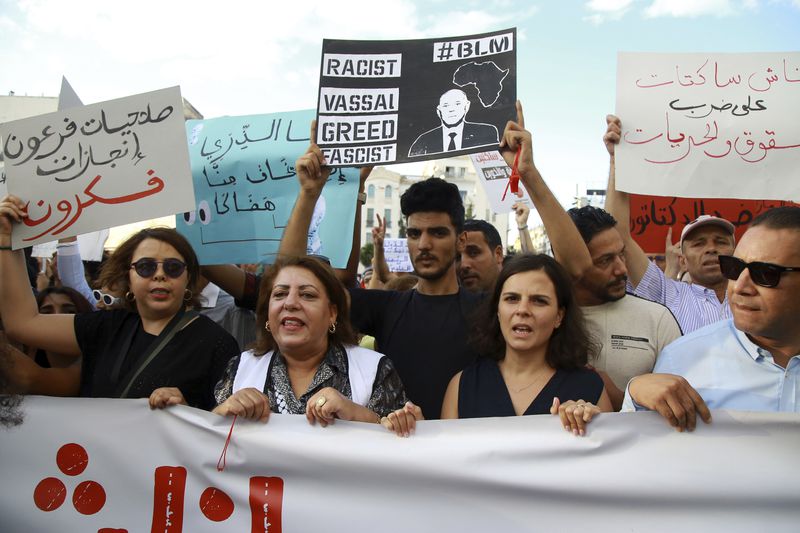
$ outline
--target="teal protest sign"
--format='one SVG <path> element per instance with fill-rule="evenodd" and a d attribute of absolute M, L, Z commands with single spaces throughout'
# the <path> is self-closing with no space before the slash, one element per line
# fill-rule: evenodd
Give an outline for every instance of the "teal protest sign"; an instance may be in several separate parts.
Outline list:
<path fill-rule="evenodd" d="M 282 235 L 299 190 L 294 166 L 297 158 L 306 151 L 309 141 L 310 124 L 314 117 L 314 109 L 292 112 L 188 121 L 186 125 L 197 210 L 176 216 L 176 228 L 190 240 L 202 264 L 251 263 L 272 263 L 277 253 Z M 328 256 L 334 267 L 344 267 L 350 252 L 358 186 L 358 168 L 336 168 L 332 173 L 317 204 L 309 231 L 308 252 Z"/>

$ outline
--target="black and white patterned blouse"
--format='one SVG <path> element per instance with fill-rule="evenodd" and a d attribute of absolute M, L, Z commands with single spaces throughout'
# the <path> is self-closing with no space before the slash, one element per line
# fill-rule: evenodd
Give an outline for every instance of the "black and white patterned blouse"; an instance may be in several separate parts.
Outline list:
<path fill-rule="evenodd" d="M 276 348 L 273 354 L 263 392 L 268 396 L 272 412 L 286 414 L 305 414 L 307 401 L 318 391 L 330 386 L 349 399 L 353 399 L 348 375 L 349 367 L 346 351 L 343 347 L 331 345 L 319 366 L 307 390 L 300 398 L 296 398 L 290 382 L 285 359 Z M 382 417 L 403 406 L 407 399 L 402 382 L 390 359 L 384 355 L 379 361 L 371 396 L 365 407 L 378 414 Z M 232 395 L 233 387 L 241 356 L 236 356 L 230 360 L 222 378 L 216 386 L 214 391 L 217 404 L 221 404 Z"/>

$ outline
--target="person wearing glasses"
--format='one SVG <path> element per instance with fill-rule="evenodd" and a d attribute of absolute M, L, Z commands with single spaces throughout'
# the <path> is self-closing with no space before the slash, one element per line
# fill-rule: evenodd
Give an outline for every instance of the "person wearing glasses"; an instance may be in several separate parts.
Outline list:
<path fill-rule="evenodd" d="M 209 410 L 216 406 L 213 391 L 230 358 L 241 353 L 235 339 L 211 320 L 187 309 L 193 305 L 194 295 L 189 288 L 195 286 L 199 271 L 196 255 L 185 238 L 171 228 L 150 228 L 139 231 L 119 246 L 104 265 L 100 278 L 101 286 L 118 288 L 123 295 L 124 308 L 71 315 L 40 313 L 28 284 L 21 252 L 11 250 L 11 234 L 13 223 L 20 223 L 27 216 L 24 202 L 13 196 L 7 196 L 0 203 L 0 297 L 0 311 L 7 334 L 12 339 L 81 360 L 80 364 L 58 369 L 44 369 L 18 360 L 15 386 L 25 393 L 52 395 L 115 398 L 150 398 L 151 408 L 181 403 Z"/>
<path fill-rule="evenodd" d="M 671 279 L 648 259 L 641 247 L 632 237 L 627 223 L 619 224 L 617 228 L 623 239 L 628 279 L 627 290 L 635 295 L 664 305 L 670 309 L 685 334 L 718 321 L 731 318 L 731 310 L 726 297 L 727 281 L 720 273 L 718 256 L 732 254 L 735 245 L 734 226 L 729 221 L 708 215 L 702 215 L 685 226 L 681 234 L 680 247 L 684 265 L 691 279 L 691 284 Z M 620 142 L 621 126 L 620 118 L 608 114 L 606 132 L 603 139 L 610 156 L 610 169 L 605 208 L 617 221 L 628 221 L 630 217 L 630 199 L 627 193 L 615 189 L 615 147 Z"/>
<path fill-rule="evenodd" d="M 707 423 L 711 419 L 709 409 L 800 412 L 800 267 L 800 207 L 788 206 L 766 211 L 754 219 L 732 255 L 719 255 L 720 273 L 728 280 L 727 295 L 733 318 L 702 328 L 675 341 L 662 351 L 652 374 L 636 377 L 629 382 L 623 410 L 656 410 L 680 431 L 695 428 L 697 415 Z"/>

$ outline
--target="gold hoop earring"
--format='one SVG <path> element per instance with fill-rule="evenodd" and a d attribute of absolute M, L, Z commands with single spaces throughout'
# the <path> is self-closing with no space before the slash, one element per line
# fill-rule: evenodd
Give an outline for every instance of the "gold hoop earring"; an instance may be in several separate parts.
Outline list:
<path fill-rule="evenodd" d="M 334 321 L 330 326 L 328 330 L 330 334 L 334 334 L 336 331 L 336 324 Z"/>
<path fill-rule="evenodd" d="M 186 288 L 184 292 L 184 301 L 187 302 L 191 301 L 193 297 L 193 293 L 190 289 Z M 188 296 L 187 294 L 188 292 Z"/>
<path fill-rule="evenodd" d="M 127 291 L 125 295 L 125 299 L 129 302 L 134 302 L 135 300 L 135 296 L 131 291 Z"/>
<path fill-rule="evenodd" d="M 269 321 L 266 321 L 265 325 L 265 329 L 267 332 L 271 332 L 270 327 Z"/>

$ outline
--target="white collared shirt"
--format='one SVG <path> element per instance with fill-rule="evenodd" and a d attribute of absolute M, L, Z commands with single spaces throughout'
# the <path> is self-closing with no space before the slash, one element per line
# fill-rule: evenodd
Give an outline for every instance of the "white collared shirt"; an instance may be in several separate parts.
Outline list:
<path fill-rule="evenodd" d="M 457 126 L 451 128 L 442 123 L 442 129 L 443 151 L 448 151 L 448 147 L 450 143 L 450 133 L 457 133 L 453 140 L 455 144 L 455 150 L 460 150 L 462 146 L 464 123 L 463 119 Z"/>

